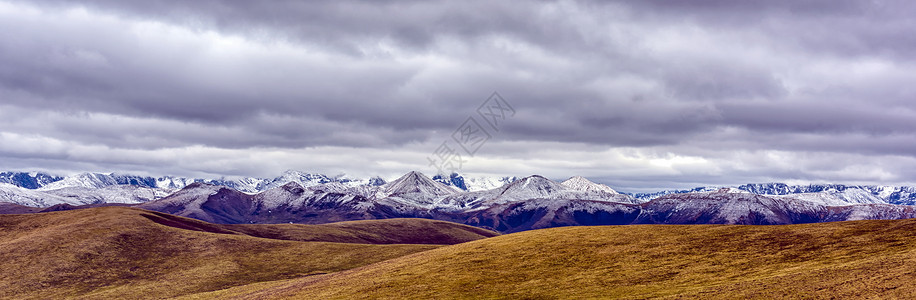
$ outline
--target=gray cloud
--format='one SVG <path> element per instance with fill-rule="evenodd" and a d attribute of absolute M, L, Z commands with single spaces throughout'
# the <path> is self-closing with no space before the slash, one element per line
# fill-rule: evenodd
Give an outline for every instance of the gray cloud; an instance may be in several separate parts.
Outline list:
<path fill-rule="evenodd" d="M 1 168 L 232 175 L 267 175 L 291 168 L 360 174 L 390 174 L 428 167 L 424 157 L 453 132 L 492 91 L 499 91 L 518 112 L 465 168 L 469 173 L 498 174 L 541 173 L 559 178 L 581 174 L 635 189 L 731 183 L 737 180 L 907 182 L 916 179 L 909 167 L 916 149 L 907 142 L 916 137 L 915 73 L 916 28 L 911 20 L 916 6 L 905 1 L 525 1 L 521 2 L 463 1 L 278 1 L 268 5 L 246 1 L 50 1 L 0 1 L 0 35 L 0 134 L 7 145 L 0 148 Z M 771 161 L 778 155 L 786 164 Z"/>

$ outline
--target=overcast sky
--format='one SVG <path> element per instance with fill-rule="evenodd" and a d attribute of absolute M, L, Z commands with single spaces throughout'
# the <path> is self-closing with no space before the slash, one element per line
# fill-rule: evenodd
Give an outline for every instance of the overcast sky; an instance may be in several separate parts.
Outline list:
<path fill-rule="evenodd" d="M 910 1 L 580 1 L 364 1 L 122 1 L 0 1 L 0 170 L 48 171 L 61 174 L 89 171 L 208 177 L 231 176 L 275 177 L 287 169 L 362 177 L 379 175 L 389 179 L 415 169 L 430 175 L 437 172 L 428 160 L 451 149 L 463 156 L 459 172 L 471 175 L 542 175 L 559 180 L 578 174 L 627 192 L 754 182 L 916 184 L 916 6 Z M 490 133 L 471 156 L 451 137 L 470 117 Z M 496 91 L 512 108 L 494 129 L 476 111 Z"/>

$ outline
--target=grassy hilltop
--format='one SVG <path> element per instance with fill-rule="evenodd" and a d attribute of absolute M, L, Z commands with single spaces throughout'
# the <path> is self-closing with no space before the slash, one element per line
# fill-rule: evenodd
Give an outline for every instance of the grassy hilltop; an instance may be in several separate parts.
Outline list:
<path fill-rule="evenodd" d="M 777 226 L 679 225 L 652 225 L 554 228 L 517 233 L 440 248 L 332 274 L 232 288 L 227 290 L 197 295 L 193 298 L 320 299 L 366 299 L 375 298 L 398 299 L 460 298 L 545 299 L 593 298 L 815 298 L 913 297 L 916 293 L 916 220 L 863 221 Z"/>
<path fill-rule="evenodd" d="M 449 244 L 488 237 L 496 233 L 468 226 L 437 221 L 410 219 L 353 222 L 323 225 L 221 225 L 137 209 L 120 207 L 99 208 L 24 215 L 0 215 L 0 292 L 0 297 L 9 299 L 78 297 L 103 299 L 120 298 L 162 298 L 220 289 L 256 282 L 295 278 L 309 275 L 331 273 L 439 247 L 431 244 Z"/>

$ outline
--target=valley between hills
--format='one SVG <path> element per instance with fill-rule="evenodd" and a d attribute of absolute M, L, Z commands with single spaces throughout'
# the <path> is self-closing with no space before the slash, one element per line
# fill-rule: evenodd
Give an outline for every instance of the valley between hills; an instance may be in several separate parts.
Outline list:
<path fill-rule="evenodd" d="M 457 299 L 736 298 L 909 298 L 916 292 L 916 220 L 870 220 L 787 225 L 644 225 L 560 227 L 504 234 L 456 223 L 423 219 L 394 219 L 355 221 L 314 225 L 292 224 L 216 224 L 152 211 L 127 207 L 99 207 L 55 212 L 0 215 L 0 298 L 5 299 L 385 299 Z"/>

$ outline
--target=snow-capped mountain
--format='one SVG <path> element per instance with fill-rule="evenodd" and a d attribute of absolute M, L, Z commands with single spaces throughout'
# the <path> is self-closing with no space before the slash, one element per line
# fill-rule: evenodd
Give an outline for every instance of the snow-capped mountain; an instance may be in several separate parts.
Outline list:
<path fill-rule="evenodd" d="M 602 201 L 554 199 L 534 199 L 512 202 L 490 206 L 480 210 L 468 209 L 449 216 L 436 216 L 444 219 L 506 232 L 561 226 L 586 225 L 644 224 L 751 224 L 756 225 L 787 224 L 858 220 L 916 218 L 916 206 L 909 206 L 885 204 L 846 204 L 839 206 L 788 197 L 778 198 L 756 194 L 736 188 L 722 188 L 710 191 L 669 194 L 641 204 L 632 204 Z"/>
<path fill-rule="evenodd" d="M 788 196 L 794 195 L 798 199 L 828 203 L 834 205 L 839 204 L 882 203 L 908 205 L 916 205 L 916 187 L 902 187 L 867 185 L 818 184 L 804 185 L 789 185 L 782 183 L 767 183 L 763 184 L 746 184 L 737 188 L 761 195 Z"/>
<path fill-rule="evenodd" d="M 288 170 L 280 176 L 273 179 L 267 180 L 265 185 L 256 189 L 259 191 L 263 191 L 275 188 L 286 184 L 290 182 L 294 182 L 304 187 L 308 187 L 335 182 L 350 186 L 369 185 L 370 180 L 366 179 L 367 180 L 352 179 L 345 175 L 341 175 L 333 177 L 321 174 L 306 173 L 292 170 Z"/>
<path fill-rule="evenodd" d="M 480 191 L 498 188 L 517 180 L 518 178 L 514 176 L 492 177 L 481 176 L 479 177 L 468 177 L 453 172 L 451 175 L 443 175 L 441 174 L 433 176 L 432 179 L 449 186 L 465 191 Z"/>
<path fill-rule="evenodd" d="M 741 185 L 734 188 L 756 194 L 779 198 L 790 198 L 830 205 L 844 205 L 878 203 L 906 205 L 916 205 L 916 187 L 904 186 L 854 185 L 830 184 L 790 185 L 783 183 L 758 183 Z M 722 187 L 697 187 L 689 190 L 667 190 L 649 193 L 631 193 L 630 195 L 645 202 L 665 195 L 715 191 Z"/>
<path fill-rule="evenodd" d="M 139 204 L 163 198 L 170 195 L 174 190 L 144 187 L 136 185 L 113 185 L 100 188 L 74 187 L 63 188 L 54 190 L 44 191 L 47 194 L 53 195 L 68 199 L 68 204 L 75 205 L 110 203 Z"/>
<path fill-rule="evenodd" d="M 157 188 L 169 190 L 177 190 L 196 182 L 206 182 L 212 184 L 230 187 L 239 190 L 257 192 L 257 187 L 266 185 L 267 179 L 251 178 L 244 178 L 231 180 L 223 179 L 199 179 L 169 176 L 165 176 L 157 178 L 153 177 L 112 173 L 107 174 L 101 173 L 81 173 L 64 177 L 63 179 L 43 186 L 38 189 L 46 191 L 68 188 L 87 188 L 98 189 L 110 186 L 123 185 L 132 185 L 149 188 Z"/>
<path fill-rule="evenodd" d="M 386 202 L 394 207 L 410 209 L 415 209 L 408 206 L 419 206 L 428 210 L 437 198 L 458 194 L 458 190 L 434 180 L 419 172 L 413 171 L 391 182 L 381 186 L 375 196 L 376 200 Z"/>
<path fill-rule="evenodd" d="M 307 188 L 295 182 L 290 182 L 284 185 L 253 195 L 240 192 L 230 188 L 202 183 L 196 183 L 188 186 L 172 195 L 162 199 L 142 204 L 137 207 L 218 223 L 323 223 L 340 221 L 403 217 L 404 215 L 393 214 L 370 199 L 360 195 L 340 193 L 341 189 L 349 191 L 359 191 L 359 187 L 347 187 L 337 181 Z"/>
<path fill-rule="evenodd" d="M 591 182 L 584 179 L 572 179 L 569 186 L 559 183 L 538 175 L 532 175 L 512 182 L 499 188 L 483 191 L 462 193 L 440 199 L 437 203 L 437 209 L 447 211 L 482 210 L 493 206 L 535 199 L 574 200 L 585 200 L 632 204 L 639 202 L 633 197 L 615 192 L 611 193 L 612 189 Z"/>
<path fill-rule="evenodd" d="M 134 204 L 147 202 L 170 195 L 172 190 L 143 187 L 135 185 L 112 185 L 96 188 L 84 186 L 68 187 L 50 190 L 41 189 L 28 189 L 5 183 L 0 183 L 0 201 L 38 208 L 44 208 L 64 204 L 76 206 L 113 203 Z"/>
<path fill-rule="evenodd" d="M 477 192 L 463 192 L 434 180 L 418 172 L 411 172 L 391 182 L 380 186 L 349 186 L 340 182 L 332 182 L 306 187 L 293 181 L 257 194 L 250 195 L 227 188 L 203 183 L 195 183 L 168 197 L 142 204 L 138 207 L 219 223 L 276 223 L 281 222 L 318 223 L 334 221 L 400 217 L 419 217 L 459 221 L 480 226 L 492 223 L 492 227 L 507 230 L 517 230 L 575 224 L 604 224 L 602 218 L 610 215 L 609 211 L 639 212 L 634 199 L 626 195 L 618 194 L 608 187 L 593 183 L 582 178 L 575 178 L 566 185 L 538 176 L 530 176 L 496 189 Z M 537 221 L 528 220 L 518 224 L 518 216 L 524 217 L 531 210 L 544 212 Z M 456 206 L 454 201 L 444 201 L 471 194 L 472 205 Z"/>
<path fill-rule="evenodd" d="M 757 225 L 805 223 L 816 222 L 826 209 L 824 206 L 804 201 L 781 200 L 755 194 L 742 190 L 731 188 L 723 188 L 716 191 L 666 195 L 645 203 L 637 223 L 656 224 L 753 224 Z"/>
<path fill-rule="evenodd" d="M 611 195 L 615 195 L 619 193 L 607 185 L 595 183 L 581 176 L 574 176 L 560 183 L 570 189 L 584 192 L 593 193 L 599 194 L 604 193 Z"/>
<path fill-rule="evenodd" d="M 36 189 L 56 181 L 62 180 L 64 177 L 54 176 L 49 174 L 37 172 L 2 172 L 0 175 L 0 183 L 4 183 L 28 189 Z"/>
<path fill-rule="evenodd" d="M 272 179 L 255 178 L 204 180 L 170 177 L 157 178 L 114 174 L 83 173 L 44 184 L 36 190 L 0 183 L 0 202 L 8 202 L 9 211 L 27 212 L 68 209 L 81 205 L 103 205 L 117 203 L 219 223 L 321 223 L 338 221 L 406 217 L 432 218 L 463 223 L 507 232 L 559 226 L 629 224 L 785 224 L 868 219 L 895 219 L 916 217 L 916 206 L 893 205 L 886 202 L 910 203 L 916 190 L 906 187 L 823 185 L 793 186 L 781 184 L 760 184 L 726 188 L 703 187 L 685 191 L 663 192 L 650 201 L 619 193 L 612 188 L 578 176 L 559 182 L 535 175 L 513 180 L 496 188 L 474 191 L 465 191 L 455 186 L 469 187 L 459 174 L 434 179 L 417 172 L 410 172 L 389 183 L 377 178 L 362 180 L 290 171 Z M 29 182 L 39 177 L 30 173 Z"/>
<path fill-rule="evenodd" d="M 73 204 L 70 199 L 65 198 L 49 194 L 39 191 L 28 189 L 5 183 L 0 183 L 0 202 L 12 203 L 25 206 L 42 208 L 60 204 Z"/>
<path fill-rule="evenodd" d="M 790 199 L 802 201 L 806 201 L 829 206 L 839 206 L 857 204 L 888 204 L 885 200 L 859 189 L 853 189 L 842 192 L 827 192 L 829 191 L 810 193 L 804 193 L 780 195 L 767 195 L 767 196 L 778 199 Z"/>
<path fill-rule="evenodd" d="M 211 197 L 221 192 L 243 198 L 248 195 L 241 192 L 225 187 L 207 184 L 206 183 L 193 183 L 174 193 L 166 197 L 139 205 L 138 207 L 151 210 L 169 213 L 198 219 L 210 222 L 228 221 L 226 219 L 218 220 L 210 217 L 210 211 L 204 208 L 205 204 L 211 201 Z M 243 205 L 248 202 L 245 198 L 241 201 L 237 201 Z M 225 197 L 221 200 L 226 200 Z M 221 212 L 216 215 L 221 215 Z"/>
<path fill-rule="evenodd" d="M 730 188 L 716 191 L 665 195 L 642 205 L 643 211 L 634 223 L 641 224 L 740 224 L 767 225 L 881 219 L 899 219 L 916 217 L 916 206 L 884 204 L 854 204 L 832 205 L 817 201 L 802 200 L 791 197 L 776 197 L 754 194 L 745 190 Z"/>
<path fill-rule="evenodd" d="M 451 215 L 439 216 L 443 219 L 504 232 L 514 232 L 535 229 L 565 226 L 600 225 L 619 225 L 630 224 L 638 217 L 641 210 L 639 205 L 613 202 L 570 199 L 532 199 L 530 200 L 492 206 L 482 210 L 466 211 Z"/>
<path fill-rule="evenodd" d="M 655 192 L 641 193 L 625 193 L 637 199 L 642 202 L 647 202 L 662 196 L 673 194 L 680 194 L 698 192 L 708 192 L 717 190 L 722 187 L 697 187 L 692 189 L 680 190 L 664 190 Z"/>
<path fill-rule="evenodd" d="M 118 174 L 82 173 L 64 177 L 55 177 L 41 173 L 4 172 L 0 177 L 2 181 L 14 182 L 5 188 L 4 198 L 0 198 L 0 202 L 16 203 L 33 207 L 47 207 L 59 204 L 67 204 L 76 206 L 90 204 L 114 203 L 137 204 L 159 199 L 190 185 L 200 183 L 225 187 L 251 194 L 255 194 L 278 187 L 293 181 L 301 186 L 312 187 L 320 185 L 337 184 L 350 188 L 355 193 L 362 190 L 361 195 L 366 196 L 370 188 L 385 184 L 384 180 L 378 177 L 366 179 L 354 179 L 344 175 L 332 177 L 295 171 L 288 171 L 280 176 L 270 179 L 249 177 L 233 179 L 199 179 L 171 176 L 155 177 Z M 11 185 L 18 188 L 12 190 Z"/>
<path fill-rule="evenodd" d="M 314 174 L 290 170 L 285 172 L 280 176 L 273 178 L 258 178 L 254 177 L 209 179 L 190 178 L 170 176 L 156 177 L 119 174 L 113 173 L 109 174 L 99 173 L 81 173 L 65 177 L 59 180 L 38 186 L 37 188 L 46 191 L 73 187 L 92 188 L 97 189 L 117 185 L 134 185 L 142 187 L 176 190 L 183 188 L 193 183 L 204 183 L 228 187 L 242 192 L 254 194 L 284 185 L 289 182 L 295 182 L 306 187 L 334 182 L 338 182 L 350 186 L 377 186 L 386 183 L 383 179 L 376 177 L 365 179 L 356 179 L 343 175 L 332 177 L 321 174 Z"/>
<path fill-rule="evenodd" d="M 82 188 L 98 189 L 110 186 L 125 184 L 136 185 L 146 187 L 157 187 L 154 179 L 150 177 L 145 177 L 129 175 L 110 174 L 90 173 L 82 173 L 71 176 L 68 176 L 59 181 L 47 184 L 39 188 L 39 190 L 47 191 L 52 190 L 75 187 Z"/>
<path fill-rule="evenodd" d="M 378 177 L 366 179 L 354 179 L 345 175 L 331 176 L 290 170 L 275 178 L 259 178 L 255 177 L 204 179 L 169 176 L 153 177 L 124 174 L 82 173 L 64 177 L 38 172 L 0 172 L 0 183 L 6 183 L 27 189 L 47 191 L 72 188 L 100 189 L 108 186 L 123 185 L 134 185 L 142 187 L 160 189 L 156 194 L 166 191 L 178 190 L 192 183 L 199 182 L 228 187 L 250 194 L 254 194 L 278 187 L 290 182 L 295 182 L 306 188 L 336 182 L 351 187 L 372 187 L 384 185 L 386 181 Z M 757 194 L 780 198 L 790 197 L 796 199 L 831 205 L 882 203 L 908 205 L 916 205 L 916 187 L 902 186 L 853 185 L 831 184 L 789 185 L 782 183 L 760 183 L 742 185 L 735 188 Z M 516 177 L 469 177 L 454 173 L 449 175 L 436 175 L 431 179 L 461 191 L 477 192 L 498 189 L 519 179 Z M 626 193 L 641 203 L 666 195 L 686 193 L 714 191 L 721 187 L 698 187 L 687 190 L 668 190 L 650 193 Z M 566 185 L 574 184 L 581 178 L 574 177 L 567 180 Z M 102 197 L 116 199 L 133 198 L 129 194 L 115 197 Z M 82 198 L 100 198 L 96 195 L 88 195 Z M 104 200 L 110 202 L 116 202 L 120 200 Z M 607 186 L 607 191 L 614 191 Z"/>

